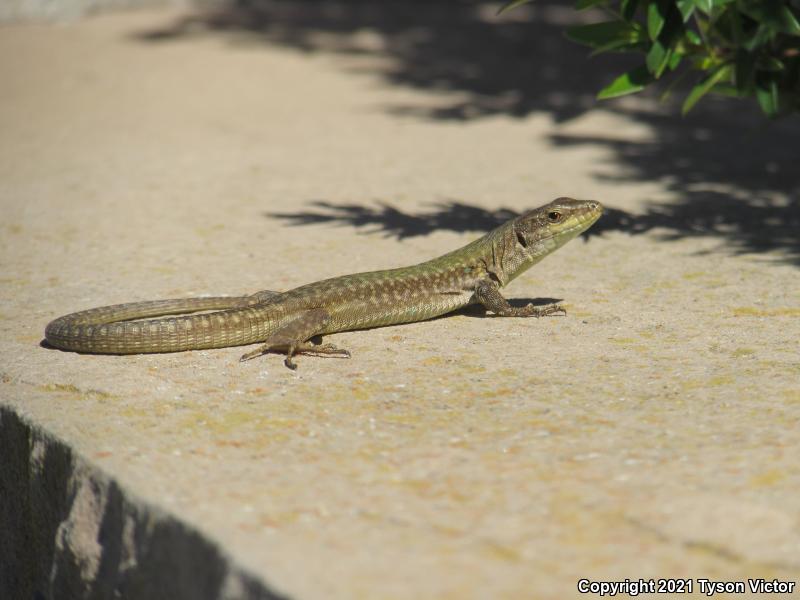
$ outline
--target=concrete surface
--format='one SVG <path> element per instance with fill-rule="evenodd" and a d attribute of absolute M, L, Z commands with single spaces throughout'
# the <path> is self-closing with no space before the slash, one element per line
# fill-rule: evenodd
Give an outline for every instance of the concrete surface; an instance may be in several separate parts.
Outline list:
<path fill-rule="evenodd" d="M 388 2 L 382 16 L 364 5 L 298 2 L 256 15 L 222 14 L 208 19 L 161 11 L 104 16 L 68 26 L 20 25 L 0 28 L 0 308 L 2 552 L 0 585 L 24 598 L 158 597 L 156 588 L 169 598 L 577 598 L 577 581 L 671 577 L 734 580 L 761 577 L 796 581 L 800 572 L 800 356 L 800 301 L 796 121 L 764 127 L 749 106 L 708 101 L 687 121 L 643 98 L 594 106 L 590 96 L 609 71 L 560 37 L 566 13 L 544 2 L 531 27 L 516 17 L 494 22 L 490 6 L 408 10 Z M 512 284 L 510 298 L 563 298 L 569 316 L 537 320 L 484 318 L 475 311 L 424 323 L 331 336 L 353 359 L 300 357 L 298 372 L 286 370 L 279 355 L 239 364 L 242 348 L 128 357 L 78 355 L 40 347 L 46 322 L 67 312 L 116 302 L 287 288 L 337 274 L 415 263 L 460 246 L 509 215 L 561 195 L 600 199 L 611 209 L 588 240 L 574 241 Z"/>
<path fill-rule="evenodd" d="M 0 23 L 40 22 L 61 23 L 69 23 L 90 15 L 123 9 L 164 7 L 168 6 L 186 8 L 190 6 L 208 5 L 212 2 L 207 2 L 187 0 L 1 0 L 0 5 Z"/>

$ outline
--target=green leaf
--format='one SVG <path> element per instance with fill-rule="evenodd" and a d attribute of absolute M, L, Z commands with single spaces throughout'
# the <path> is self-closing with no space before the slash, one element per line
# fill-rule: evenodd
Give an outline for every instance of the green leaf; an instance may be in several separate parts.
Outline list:
<path fill-rule="evenodd" d="M 691 17 L 694 11 L 695 5 L 693 0 L 677 0 L 676 3 L 678 9 L 681 14 L 683 22 L 686 23 Z"/>
<path fill-rule="evenodd" d="M 624 45 L 638 42 L 642 40 L 643 36 L 637 25 L 618 21 L 609 21 L 587 25 L 570 27 L 566 31 L 566 36 L 571 40 L 594 47 L 608 46 L 610 44 Z"/>
<path fill-rule="evenodd" d="M 661 76 L 669 61 L 672 55 L 672 48 L 667 48 L 657 39 L 652 45 L 646 56 L 646 65 L 648 70 L 656 79 Z"/>
<path fill-rule="evenodd" d="M 713 57 L 707 56 L 699 55 L 692 60 L 692 65 L 694 69 L 702 71 L 708 71 L 714 68 L 717 63 Z"/>
<path fill-rule="evenodd" d="M 687 29 L 685 32 L 686 37 L 692 45 L 702 45 L 702 39 L 697 32 L 691 29 Z"/>
<path fill-rule="evenodd" d="M 511 0 L 501 7 L 498 10 L 496 14 L 498 16 L 502 14 L 519 6 L 532 2 L 534 0 Z"/>
<path fill-rule="evenodd" d="M 691 108 L 718 83 L 730 75 L 731 69 L 730 65 L 724 64 L 719 66 L 694 87 L 686 98 L 682 107 L 682 115 L 688 113 Z"/>
<path fill-rule="evenodd" d="M 711 14 L 713 7 L 713 0 L 692 0 L 697 9 L 701 10 L 706 14 Z"/>
<path fill-rule="evenodd" d="M 796 36 L 800 36 L 800 24 L 795 16 L 789 7 L 789 6 L 784 5 L 780 7 L 780 18 L 783 32 L 789 34 Z"/>
<path fill-rule="evenodd" d="M 616 40 L 604 45 L 595 47 L 590 54 L 590 56 L 595 56 L 606 52 L 617 51 L 628 51 L 642 49 L 644 45 L 640 42 L 635 42 L 631 43 L 623 41 Z"/>
<path fill-rule="evenodd" d="M 685 31 L 682 19 L 679 12 L 667 3 L 664 14 L 665 18 L 657 37 L 653 42 L 646 56 L 646 65 L 655 78 L 660 78 L 670 61 Z"/>
<path fill-rule="evenodd" d="M 646 66 L 642 65 L 618 77 L 610 84 L 601 90 L 597 95 L 597 99 L 608 99 L 634 93 L 642 90 L 647 84 L 651 83 L 654 79 L 648 71 Z"/>
<path fill-rule="evenodd" d="M 779 110 L 779 105 L 777 85 L 775 79 L 770 79 L 769 81 L 761 83 L 756 87 L 756 98 L 764 113 L 768 116 L 772 117 L 777 115 Z"/>
<path fill-rule="evenodd" d="M 651 0 L 648 5 L 647 10 L 647 28 L 648 34 L 651 40 L 656 40 L 663 27 L 666 20 L 668 5 L 665 0 Z"/>
<path fill-rule="evenodd" d="M 607 4 L 609 0 L 577 0 L 575 7 L 578 11 L 584 10 L 603 4 Z"/>

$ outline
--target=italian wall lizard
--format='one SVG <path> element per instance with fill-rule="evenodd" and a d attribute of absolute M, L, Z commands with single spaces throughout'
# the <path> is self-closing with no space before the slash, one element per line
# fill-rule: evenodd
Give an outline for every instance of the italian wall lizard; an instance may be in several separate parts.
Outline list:
<path fill-rule="evenodd" d="M 309 339 L 324 334 L 426 320 L 477 302 L 499 316 L 538 317 L 566 312 L 558 305 L 512 307 L 500 293 L 500 288 L 589 227 L 603 214 L 600 202 L 561 198 L 541 207 L 521 214 L 460 249 L 414 266 L 347 275 L 312 283 L 284 292 L 263 291 L 243 297 L 217 297 L 138 302 L 91 309 L 59 317 L 46 326 L 46 342 L 57 348 L 87 353 L 124 354 L 168 352 L 263 343 L 261 347 L 242 356 L 243 361 L 273 350 L 286 351 L 285 366 L 297 368 L 291 357 L 298 353 L 325 354 L 349 356 L 349 352 L 330 344 L 312 344 Z M 201 311 L 216 311 L 199 314 L 187 314 Z"/>

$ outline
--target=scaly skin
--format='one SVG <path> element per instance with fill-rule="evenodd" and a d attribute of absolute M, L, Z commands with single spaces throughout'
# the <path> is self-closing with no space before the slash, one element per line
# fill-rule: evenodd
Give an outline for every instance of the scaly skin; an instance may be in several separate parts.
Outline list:
<path fill-rule="evenodd" d="M 307 341 L 317 335 L 425 320 L 454 311 L 469 304 L 479 303 L 500 316 L 544 316 L 566 312 L 559 305 L 511 307 L 498 291 L 523 272 L 591 226 L 602 214 L 601 203 L 560 198 L 551 203 L 518 216 L 464 247 L 429 261 L 408 267 L 342 276 L 305 285 L 283 293 L 264 291 L 249 296 L 184 299 L 131 303 L 91 309 L 57 318 L 46 326 L 45 336 L 49 345 L 79 352 L 109 354 L 155 353 L 225 347 L 264 342 L 262 347 L 243 356 L 242 361 L 273 350 L 287 351 L 286 366 L 296 368 L 291 356 L 298 353 L 350 355 L 330 344 L 314 345 Z M 142 320 L 151 317 L 189 313 L 214 310 L 210 313 Z"/>

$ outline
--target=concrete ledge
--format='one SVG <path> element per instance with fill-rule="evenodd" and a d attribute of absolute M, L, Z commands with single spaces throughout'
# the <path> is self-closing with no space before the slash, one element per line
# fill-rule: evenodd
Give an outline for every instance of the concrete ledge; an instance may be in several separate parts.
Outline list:
<path fill-rule="evenodd" d="M 238 568 L 216 544 L 176 518 L 142 501 L 74 452 L 63 442 L 25 419 L 8 407 L 0 406 L 0 523 L 0 590 L 5 590 L 9 598 L 87 598 L 254 599 L 275 599 L 283 597 L 267 589 L 260 581 Z"/>

